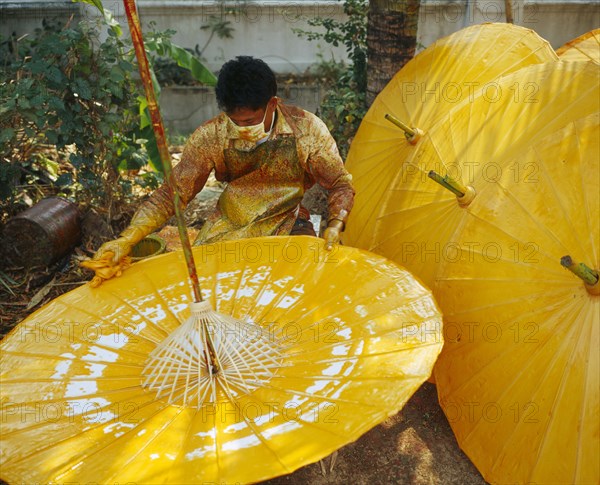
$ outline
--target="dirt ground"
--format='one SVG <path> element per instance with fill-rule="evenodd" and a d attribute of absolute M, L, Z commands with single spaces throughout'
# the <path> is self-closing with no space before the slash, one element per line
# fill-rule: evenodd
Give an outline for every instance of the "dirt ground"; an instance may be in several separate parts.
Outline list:
<path fill-rule="evenodd" d="M 482 485 L 487 484 L 477 470 L 458 446 L 443 412 L 438 404 L 436 386 L 430 383 L 424 383 L 407 403 L 401 412 L 391 417 L 365 434 L 356 441 L 338 450 L 337 457 L 331 470 L 332 456 L 327 458 L 318 463 L 306 466 L 289 475 L 262 482 L 269 485 L 285 485 L 308 484 L 316 485 L 337 484 L 369 485 L 378 484 L 419 485 Z"/>
<path fill-rule="evenodd" d="M 326 484 L 382 484 L 429 485 L 437 484 L 482 485 L 486 483 L 473 465 L 459 448 L 449 425 L 438 403 L 435 385 L 425 382 L 408 402 L 402 411 L 365 434 L 356 441 L 342 448 L 335 454 L 318 463 L 306 466 L 289 475 L 263 482 L 270 485 L 299 484 L 321 485 Z M 70 256 L 48 268 L 25 272 L 16 268 L 5 270 L 5 274 L 13 278 L 17 285 L 12 294 L 0 284 L 0 338 L 16 324 L 33 311 L 57 296 L 91 279 L 91 273 L 80 269 L 76 259 L 91 255 L 107 233 L 100 220 L 87 213 L 83 228 L 84 236 L 82 244 Z M 214 204 L 222 189 L 214 179 L 186 210 L 186 218 L 192 226 L 199 226 Z M 305 204 L 311 212 L 326 217 L 326 196 L 322 190 L 315 188 L 306 197 Z M 176 240 L 174 227 L 165 231 L 172 242 Z"/>

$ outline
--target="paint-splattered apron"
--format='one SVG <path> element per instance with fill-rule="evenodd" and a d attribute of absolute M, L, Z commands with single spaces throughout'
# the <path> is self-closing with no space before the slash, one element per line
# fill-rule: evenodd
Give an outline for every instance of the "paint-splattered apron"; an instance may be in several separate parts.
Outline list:
<path fill-rule="evenodd" d="M 228 184 L 218 201 L 216 209 L 203 226 L 194 243 L 195 245 L 225 240 L 281 234 L 289 234 L 297 217 L 300 203 L 304 194 L 304 171 L 298 159 L 295 138 L 290 136 L 266 141 L 250 151 L 245 151 L 233 148 L 234 139 L 224 153 L 225 170 L 228 176 Z"/>

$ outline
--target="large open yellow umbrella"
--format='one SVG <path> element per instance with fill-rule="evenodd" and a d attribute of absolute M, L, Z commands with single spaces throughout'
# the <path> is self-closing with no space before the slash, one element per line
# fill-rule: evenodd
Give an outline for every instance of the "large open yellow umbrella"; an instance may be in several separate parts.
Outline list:
<path fill-rule="evenodd" d="M 510 24 L 498 23 L 471 26 L 439 40 L 420 53 L 400 70 L 378 96 L 366 115 L 352 143 L 346 163 L 347 169 L 352 173 L 356 191 L 356 199 L 343 238 L 345 244 L 368 249 L 373 248 L 373 238 L 381 208 L 395 179 L 406 159 L 414 153 L 420 144 L 418 134 L 409 140 L 399 128 L 386 119 L 386 115 L 392 115 L 394 119 L 425 133 L 452 108 L 483 93 L 495 97 L 496 79 L 529 65 L 557 61 L 557 57 L 550 45 L 533 31 Z M 511 88 L 523 96 L 531 95 L 532 87 L 527 91 L 517 85 Z"/>
<path fill-rule="evenodd" d="M 444 312 L 446 344 L 434 371 L 440 400 L 460 445 L 490 483 L 595 484 L 600 482 L 600 430 L 598 413 L 600 404 L 600 284 L 597 279 L 600 266 L 600 120 L 598 112 L 569 123 L 562 129 L 526 147 L 514 156 L 496 162 L 503 172 L 495 184 L 487 184 L 480 194 L 477 216 L 464 220 L 456 260 L 445 265 L 442 276 L 438 277 L 436 294 Z M 535 180 L 514 179 L 513 166 L 535 168 Z M 579 277 L 560 266 L 564 264 L 575 270 Z M 490 241 L 489 249 L 473 243 Z M 454 154 L 458 155 L 464 147 L 457 146 Z"/>
<path fill-rule="evenodd" d="M 595 29 L 566 43 L 556 51 L 561 61 L 592 61 L 600 65 L 600 29 Z"/>
<path fill-rule="evenodd" d="M 535 140 L 555 131 L 569 121 L 583 117 L 598 110 L 598 93 L 600 73 L 595 64 L 578 62 L 562 63 L 557 62 L 529 66 L 502 78 L 495 83 L 494 89 L 454 108 L 423 136 L 415 153 L 400 165 L 374 217 L 376 223 L 370 249 L 405 266 L 436 292 L 437 276 L 443 274 L 445 265 L 458 259 L 457 243 L 475 243 L 492 254 L 497 246 L 494 240 L 463 241 L 460 237 L 463 225 L 471 218 L 481 219 L 487 216 L 480 213 L 480 199 L 487 197 L 484 190 L 489 186 L 495 187 L 500 177 L 509 175 L 528 187 L 542 176 L 534 165 L 520 164 L 502 168 L 499 163 L 523 151 Z M 432 171 L 452 178 L 470 192 L 458 200 L 454 193 L 431 180 L 428 175 Z M 531 249 L 525 240 L 517 250 L 525 252 Z"/>
<path fill-rule="evenodd" d="M 235 382 L 236 356 L 266 337 L 273 351 L 244 355 L 254 370 L 244 387 L 216 388 L 215 399 L 189 404 L 178 395 L 162 396 L 148 380 L 149 354 L 188 317 L 190 301 L 182 253 L 170 253 L 135 264 L 120 277 L 93 289 L 86 285 L 61 296 L 23 321 L 0 343 L 2 399 L 0 476 L 10 483 L 221 483 L 252 482 L 286 473 L 324 457 L 399 410 L 430 373 L 441 346 L 441 317 L 430 293 L 405 270 L 379 256 L 346 246 L 332 252 L 324 251 L 321 239 L 306 237 L 273 237 L 228 242 L 193 248 L 204 296 L 221 314 L 232 316 L 240 327 L 212 329 L 216 352 L 226 341 L 232 350 L 230 383 Z M 188 352 L 182 352 L 180 362 L 184 362 Z"/>

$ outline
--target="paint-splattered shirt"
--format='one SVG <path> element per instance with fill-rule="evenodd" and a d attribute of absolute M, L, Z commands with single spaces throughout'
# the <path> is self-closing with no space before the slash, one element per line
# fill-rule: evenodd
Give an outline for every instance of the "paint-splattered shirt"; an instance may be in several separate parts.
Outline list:
<path fill-rule="evenodd" d="M 223 113 L 203 124 L 190 137 L 184 149 L 180 163 L 172 171 L 183 202 L 187 204 L 203 188 L 210 173 L 214 170 L 216 179 L 235 187 L 243 187 L 242 191 L 230 191 L 230 202 L 239 192 L 244 196 L 242 204 L 234 201 L 235 211 L 232 224 L 220 225 L 231 234 L 222 238 L 227 239 L 289 233 L 301 209 L 298 195 L 317 183 L 328 190 L 329 220 L 336 218 L 345 221 L 353 205 L 354 191 L 351 182 L 351 176 L 345 169 L 334 140 L 323 122 L 313 114 L 299 108 L 279 103 L 277 110 L 277 117 L 269 139 L 275 147 L 284 144 L 296 146 L 290 157 L 289 152 L 274 161 L 278 165 L 268 171 L 268 180 L 248 177 L 254 168 L 238 167 L 239 159 L 252 159 L 251 153 L 259 151 L 254 143 L 238 138 L 229 118 Z M 157 216 L 156 223 L 163 224 L 174 212 L 172 199 L 166 186 L 161 186 L 143 206 Z M 209 222 L 227 217 L 227 203 L 221 200 Z M 258 216 L 264 219 L 261 225 L 246 224 Z M 265 225 L 264 214 L 277 216 Z M 285 189 L 289 184 L 300 188 L 300 192 Z M 257 159 L 253 162 L 258 169 L 264 160 Z M 241 158 L 230 154 L 241 153 Z M 211 240 L 205 236 L 200 239 Z"/>

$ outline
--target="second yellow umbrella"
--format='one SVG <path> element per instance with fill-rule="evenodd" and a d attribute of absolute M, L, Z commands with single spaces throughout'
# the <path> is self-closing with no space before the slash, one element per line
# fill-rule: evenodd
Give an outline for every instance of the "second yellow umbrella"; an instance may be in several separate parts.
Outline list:
<path fill-rule="evenodd" d="M 392 119 L 425 133 L 452 108 L 483 93 L 495 97 L 496 81 L 501 77 L 533 64 L 556 62 L 558 58 L 549 44 L 532 30 L 504 23 L 473 25 L 439 40 L 420 53 L 400 70 L 378 96 L 363 120 L 351 146 L 346 165 L 353 177 L 356 193 L 355 203 L 343 237 L 346 244 L 370 250 L 374 247 L 373 243 L 375 227 L 383 205 L 394 180 L 408 157 L 412 156 L 420 144 L 418 134 L 408 137 L 385 116 L 392 115 Z"/>
<path fill-rule="evenodd" d="M 595 29 L 573 40 L 568 42 L 556 51 L 561 61 L 592 61 L 600 65 L 600 29 Z"/>
<path fill-rule="evenodd" d="M 557 130 L 570 121 L 597 112 L 599 103 L 600 72 L 594 64 L 585 62 L 569 62 L 530 66 L 498 80 L 493 89 L 453 109 L 424 136 L 414 155 L 404 162 L 392 181 L 376 220 L 374 239 L 371 245 L 372 250 L 387 257 L 408 268 L 436 293 L 437 276 L 443 274 L 444 266 L 456 260 L 458 243 L 473 243 L 492 255 L 497 246 L 494 240 L 462 241 L 461 236 L 462 226 L 472 218 L 479 220 L 487 216 L 479 212 L 488 186 L 495 186 L 501 176 L 510 176 L 526 185 L 542 176 L 535 165 L 527 164 L 515 164 L 505 167 L 500 163 L 526 150 L 531 143 Z M 467 192 L 462 199 L 429 178 L 430 171 L 453 178 Z M 525 252 L 531 249 L 525 240 L 517 250 Z"/>

